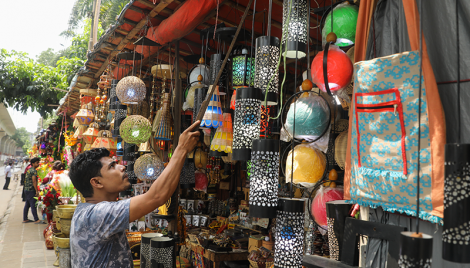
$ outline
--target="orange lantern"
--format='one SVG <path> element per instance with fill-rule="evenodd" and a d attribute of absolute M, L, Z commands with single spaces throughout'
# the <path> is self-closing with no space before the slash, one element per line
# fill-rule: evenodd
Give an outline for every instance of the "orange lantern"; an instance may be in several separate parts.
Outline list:
<path fill-rule="evenodd" d="M 112 134 L 111 131 L 107 130 L 103 130 L 98 133 L 98 137 L 95 140 L 91 146 L 91 148 L 105 148 L 109 150 L 110 151 L 116 150 L 117 149 L 117 145 L 115 140 L 112 138 Z"/>
<path fill-rule="evenodd" d="M 93 144 L 98 135 L 99 131 L 99 127 L 97 123 L 95 122 L 91 124 L 87 130 L 82 136 L 86 144 Z"/>
<path fill-rule="evenodd" d="M 86 105 L 82 105 L 80 110 L 79 111 L 76 116 L 76 118 L 81 125 L 88 125 L 94 121 L 94 117 L 95 117 L 92 110 L 92 104 L 90 103 Z"/>

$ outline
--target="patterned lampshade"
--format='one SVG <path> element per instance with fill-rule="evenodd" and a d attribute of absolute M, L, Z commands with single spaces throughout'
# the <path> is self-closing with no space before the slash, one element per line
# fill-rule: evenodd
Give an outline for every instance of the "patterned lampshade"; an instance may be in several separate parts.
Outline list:
<path fill-rule="evenodd" d="M 180 187 L 184 189 L 191 189 L 195 187 L 195 169 L 194 160 L 192 159 L 186 158 L 185 162 L 180 175 Z"/>
<path fill-rule="evenodd" d="M 200 127 L 213 128 L 217 128 L 221 126 L 223 121 L 221 104 L 220 100 L 219 91 L 219 87 L 217 86 L 212 96 L 208 106 L 206 110 L 202 120 L 201 119 Z"/>
<path fill-rule="evenodd" d="M 282 56 L 284 53 L 287 58 L 302 58 L 306 56 L 306 52 L 308 37 L 308 16 L 310 15 L 308 1 L 306 0 L 286 0 L 283 4 L 283 24 L 282 26 L 283 30 L 286 34 L 282 36 L 281 45 Z"/>
<path fill-rule="evenodd" d="M 239 88 L 237 91 L 234 124 L 232 150 L 232 158 L 235 160 L 251 160 L 251 155 L 252 141 L 259 138 L 260 134 L 260 123 L 261 101 L 261 90 L 256 88 Z"/>
<path fill-rule="evenodd" d="M 426 268 L 431 267 L 432 259 L 432 252 L 433 240 L 432 236 L 426 234 L 422 234 L 423 237 L 419 238 L 417 237 L 413 237 L 414 232 L 401 232 L 400 250 L 398 262 L 398 267 L 403 268 L 413 267 L 420 268 Z"/>
<path fill-rule="evenodd" d="M 210 67 L 210 85 L 213 85 L 220 70 L 225 57 L 225 55 L 221 54 L 213 54 L 212 56 L 211 54 Z M 226 85 L 227 75 L 227 71 L 224 67 L 222 74 L 220 78 L 217 86 L 219 86 L 219 95 L 225 95 L 226 93 L 225 87 Z"/>
<path fill-rule="evenodd" d="M 120 105 L 121 103 L 118 98 L 116 92 L 116 87 L 119 81 L 120 80 L 114 79 L 111 82 L 110 94 L 109 99 L 109 110 L 112 111 L 116 109 L 117 109 L 117 105 Z"/>
<path fill-rule="evenodd" d="M 271 135 L 271 126 L 269 123 L 271 111 L 274 108 L 270 106 L 265 107 L 262 102 L 261 110 L 260 125 L 260 135 L 261 137 L 265 137 Z"/>
<path fill-rule="evenodd" d="M 269 36 L 261 36 L 256 39 L 256 63 L 254 85 L 257 88 L 261 88 L 263 95 L 262 100 L 264 104 L 267 89 L 267 105 L 277 105 L 277 99 L 279 84 L 279 74 L 277 70 L 277 66 L 280 54 L 279 49 L 279 40 L 277 37 Z"/>
<path fill-rule="evenodd" d="M 114 114 L 114 123 L 112 133 L 114 138 L 120 135 L 120 133 L 119 129 L 121 124 L 127 116 L 127 106 L 125 105 L 117 104 L 115 105 Z"/>
<path fill-rule="evenodd" d="M 279 203 L 276 220 L 275 239 L 275 244 L 274 267 L 290 268 L 302 268 L 304 239 L 304 225 L 305 217 L 304 213 L 305 207 L 304 205 L 305 201 L 301 199 L 295 199 L 279 198 Z"/>
<path fill-rule="evenodd" d="M 213 139 L 211 143 L 210 150 L 213 151 L 223 152 L 228 153 L 232 153 L 233 128 L 231 114 L 227 112 L 226 111 L 223 115 L 223 126 L 218 128 Z"/>
<path fill-rule="evenodd" d="M 147 141 L 151 135 L 151 129 L 152 131 L 151 125 L 148 119 L 142 116 L 138 115 L 131 115 L 124 119 L 121 124 L 119 128 L 122 139 L 127 143 L 139 144 Z"/>
<path fill-rule="evenodd" d="M 204 101 L 207 94 L 208 89 L 207 87 L 203 87 L 200 83 L 199 86 L 195 89 L 194 102 L 194 109 L 193 124 L 196 120 L 196 118 L 203 101 Z"/>
<path fill-rule="evenodd" d="M 116 88 L 116 94 L 122 104 L 137 104 L 145 99 L 146 93 L 146 87 L 144 82 L 140 78 L 133 76 L 128 76 L 118 81 Z"/>
<path fill-rule="evenodd" d="M 265 218 L 275 218 L 278 204 L 278 184 L 280 156 L 279 153 L 279 141 L 270 139 L 253 140 L 253 148 L 251 154 L 251 159 L 250 192 L 249 196 L 250 198 L 250 217 Z"/>
<path fill-rule="evenodd" d="M 98 137 L 95 140 L 91 146 L 91 148 L 105 148 L 109 150 L 109 151 L 113 151 L 117 150 L 116 141 L 112 136 L 111 132 L 108 130 L 103 130 L 98 133 Z"/>
<path fill-rule="evenodd" d="M 155 139 L 160 140 L 166 141 L 171 140 L 171 121 L 170 123 L 171 117 L 169 108 L 170 104 L 170 100 L 169 93 L 165 93 L 160 121 L 155 134 Z"/>
<path fill-rule="evenodd" d="M 143 268 L 149 268 L 151 267 L 150 258 L 150 247 L 151 239 L 158 237 L 162 237 L 164 235 L 160 233 L 146 233 L 141 235 L 141 242 L 140 251 L 141 249 L 140 256 L 140 266 Z"/>
<path fill-rule="evenodd" d="M 232 57 L 232 87 L 249 87 L 254 85 L 254 79 L 255 69 L 254 58 L 246 54 L 240 54 Z"/>
<path fill-rule="evenodd" d="M 147 154 L 140 157 L 136 160 L 135 165 L 135 170 L 134 170 L 137 177 L 142 180 L 146 179 L 149 180 L 154 180 L 158 178 L 163 171 L 164 167 L 163 163 L 158 156 L 152 153 L 153 154 Z"/>
<path fill-rule="evenodd" d="M 94 114 L 91 108 L 91 103 L 87 104 L 89 105 L 82 105 L 81 109 L 79 111 L 76 116 L 77 121 L 82 125 L 87 125 L 91 124 L 94 120 Z"/>
<path fill-rule="evenodd" d="M 156 237 L 151 240 L 151 247 L 150 251 L 151 267 L 160 268 L 171 268 L 176 267 L 175 245 L 175 240 L 171 238 L 167 237 Z"/>

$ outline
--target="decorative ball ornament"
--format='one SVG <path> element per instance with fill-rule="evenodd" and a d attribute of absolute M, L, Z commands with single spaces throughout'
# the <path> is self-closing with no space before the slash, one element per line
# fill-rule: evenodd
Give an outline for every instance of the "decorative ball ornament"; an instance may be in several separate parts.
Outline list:
<path fill-rule="evenodd" d="M 202 56 L 199 60 L 199 64 L 204 64 L 205 62 L 205 60 Z M 201 79 L 201 81 L 202 81 L 202 80 Z"/>
<path fill-rule="evenodd" d="M 345 52 L 344 52 L 336 46 L 330 44 L 327 56 L 327 74 L 328 84 L 331 92 L 333 93 L 347 87 L 351 83 L 351 79 L 353 74 L 353 65 L 350 59 Z M 325 86 L 324 82 L 323 63 L 323 59 L 324 51 L 320 51 L 315 57 L 312 62 L 311 69 L 312 82 L 318 86 L 323 92 L 327 92 Z"/>
<path fill-rule="evenodd" d="M 343 188 L 339 188 L 321 187 L 317 192 L 312 202 L 311 207 L 311 213 L 316 223 L 325 228 L 327 228 L 327 220 L 326 203 L 332 201 L 339 200 L 343 200 Z"/>
<path fill-rule="evenodd" d="M 334 44 L 342 47 L 347 46 L 354 44 L 355 40 L 356 30 L 358 15 L 358 7 L 355 5 L 345 5 L 340 5 L 333 9 L 333 18 L 331 12 L 327 15 L 325 21 L 324 26 L 322 30 L 322 37 L 328 41 L 328 36 L 333 30 L 337 37 L 333 42 Z M 333 29 L 331 29 L 332 25 L 331 20 L 333 20 Z"/>
<path fill-rule="evenodd" d="M 116 94 L 122 104 L 137 104 L 145 99 L 146 93 L 146 87 L 144 82 L 139 78 L 135 76 L 127 76 L 119 81 L 116 87 Z"/>
<path fill-rule="evenodd" d="M 313 86 L 312 82 L 308 79 L 307 79 L 303 81 L 301 86 L 303 91 L 310 91 L 313 87 Z"/>
<path fill-rule="evenodd" d="M 337 39 L 337 35 L 333 32 L 330 32 L 326 37 L 326 42 L 329 43 L 336 43 Z"/>
<path fill-rule="evenodd" d="M 313 187 L 315 183 L 319 181 L 323 176 L 325 172 L 326 164 L 326 158 L 324 154 L 317 149 L 312 147 L 307 144 L 300 144 L 294 147 L 294 164 L 293 183 L 297 183 L 302 185 L 306 187 Z M 288 155 L 286 160 L 286 182 L 290 182 L 291 178 L 292 166 L 292 149 Z"/>
<path fill-rule="evenodd" d="M 120 131 L 120 135 L 126 143 L 138 144 L 143 143 L 147 141 L 151 135 L 151 125 L 148 119 L 142 116 L 138 115 L 132 115 L 123 120 L 121 124 L 119 129 Z"/>
<path fill-rule="evenodd" d="M 146 154 L 138 158 L 135 163 L 134 167 L 134 171 L 137 177 L 142 180 L 154 180 L 158 178 L 163 171 L 164 167 L 163 163 L 160 158 L 156 155 L 152 153 L 153 154 Z"/>

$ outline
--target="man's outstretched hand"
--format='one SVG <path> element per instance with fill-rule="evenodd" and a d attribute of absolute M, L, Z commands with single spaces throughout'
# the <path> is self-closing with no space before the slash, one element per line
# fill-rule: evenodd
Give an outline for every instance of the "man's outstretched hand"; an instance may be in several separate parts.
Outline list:
<path fill-rule="evenodd" d="M 195 122 L 182 133 L 181 134 L 179 138 L 178 148 L 184 150 L 186 154 L 190 152 L 194 149 L 197 144 L 199 140 L 200 133 L 198 130 L 200 124 L 199 120 Z"/>

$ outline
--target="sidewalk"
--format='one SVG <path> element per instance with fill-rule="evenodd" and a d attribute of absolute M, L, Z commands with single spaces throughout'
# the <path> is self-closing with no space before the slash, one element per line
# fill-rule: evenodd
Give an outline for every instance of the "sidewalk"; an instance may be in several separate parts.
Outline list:
<path fill-rule="evenodd" d="M 20 180 L 16 181 L 12 180 L 9 187 L 12 190 L 0 192 L 0 199 L 6 208 L 5 214 L 0 214 L 0 268 L 10 268 L 49 267 L 55 267 L 51 264 L 55 263 L 56 258 L 53 250 L 47 250 L 45 246 L 45 241 L 43 237 L 43 230 L 46 228 L 47 224 L 22 223 L 23 217 L 23 211 L 24 203 L 21 198 L 22 188 L 20 185 Z M 8 195 L 12 196 L 11 200 L 5 200 Z M 33 218 L 30 210 L 29 212 L 29 219 Z M 4 174 L 3 176 L 3 184 L 4 182 Z"/>

